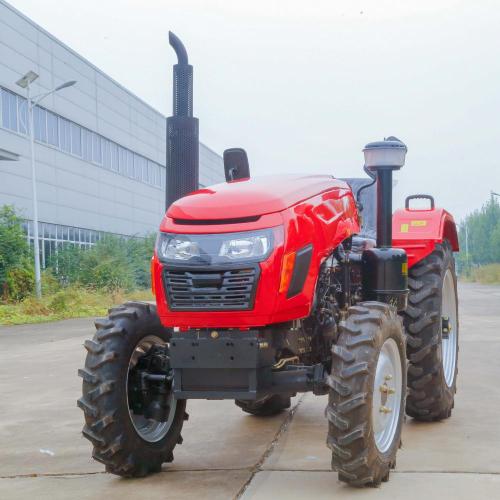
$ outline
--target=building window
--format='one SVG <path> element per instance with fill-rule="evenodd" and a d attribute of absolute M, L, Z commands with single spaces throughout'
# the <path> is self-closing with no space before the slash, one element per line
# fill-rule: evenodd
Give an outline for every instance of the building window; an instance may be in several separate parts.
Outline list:
<path fill-rule="evenodd" d="M 94 133 L 92 133 L 92 161 L 98 165 L 102 165 L 102 138 L 98 135 Z"/>
<path fill-rule="evenodd" d="M 50 145 L 84 160 L 101 166 L 136 180 L 158 187 L 164 187 L 165 181 L 165 168 L 154 162 L 117 144 L 95 133 L 40 106 L 35 106 L 33 113 L 33 121 L 35 140 L 44 144 Z M 28 135 L 28 105 L 26 99 L 10 91 L 0 87 L 0 126 L 24 135 Z"/>
<path fill-rule="evenodd" d="M 47 114 L 45 109 L 39 107 L 35 107 L 33 115 L 34 123 L 34 130 L 35 140 L 46 143 L 47 141 Z"/>
<path fill-rule="evenodd" d="M 71 142 L 71 153 L 76 156 L 81 157 L 82 155 L 82 146 L 81 127 L 73 123 L 70 124 Z"/>
<path fill-rule="evenodd" d="M 92 160 L 92 133 L 88 130 L 84 128 L 82 130 L 82 156 L 85 161 L 91 162 Z"/>
<path fill-rule="evenodd" d="M 120 146 L 118 147 L 119 165 L 119 172 L 123 175 L 127 175 L 127 154 L 126 156 L 127 151 L 126 149 Z"/>
<path fill-rule="evenodd" d="M 142 157 L 138 155 L 134 154 L 134 178 L 138 180 L 142 180 L 142 174 L 144 166 L 146 162 L 146 160 Z"/>
<path fill-rule="evenodd" d="M 102 141 L 103 156 L 103 160 L 102 163 L 105 168 L 110 169 L 111 169 L 111 145 L 109 140 L 103 138 Z"/>
<path fill-rule="evenodd" d="M 71 139 L 70 122 L 64 118 L 58 117 L 59 129 L 59 142 L 61 150 L 70 154 L 71 150 Z"/>
<path fill-rule="evenodd" d="M 118 149 L 118 145 L 112 142 L 110 142 L 111 162 L 111 169 L 116 172 L 120 171 L 119 170 L 119 160 Z"/>
<path fill-rule="evenodd" d="M 29 123 L 28 125 L 28 111 L 27 100 L 17 95 L 18 118 L 19 126 L 19 132 L 26 135 L 28 132 Z"/>
<path fill-rule="evenodd" d="M 18 131 L 17 101 L 16 95 L 8 91 L 2 90 L 2 125 L 6 128 L 14 131 Z"/>
<path fill-rule="evenodd" d="M 47 136 L 48 144 L 53 145 L 51 146 L 59 147 L 59 129 L 58 120 L 57 116 L 52 113 L 48 112 L 47 115 Z"/>
<path fill-rule="evenodd" d="M 134 156 L 132 152 L 128 150 L 126 150 L 126 155 L 127 173 L 128 177 L 133 178 L 134 178 Z"/>

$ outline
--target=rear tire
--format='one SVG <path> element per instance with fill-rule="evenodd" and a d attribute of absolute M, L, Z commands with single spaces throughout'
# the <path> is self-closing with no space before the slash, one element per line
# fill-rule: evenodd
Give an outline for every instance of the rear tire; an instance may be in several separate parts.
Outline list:
<path fill-rule="evenodd" d="M 273 395 L 263 401 L 235 400 L 235 404 L 245 412 L 257 416 L 271 416 L 277 414 L 291 407 L 291 400 L 290 396 L 280 395 Z"/>
<path fill-rule="evenodd" d="M 108 318 L 96 320 L 95 324 L 97 330 L 93 340 L 87 340 L 84 344 L 88 352 L 85 363 L 85 368 L 78 371 L 83 380 L 83 395 L 78 401 L 78 406 L 84 411 L 85 423 L 82 433 L 93 445 L 93 457 L 105 465 L 108 472 L 127 477 L 141 477 L 160 470 L 162 463 L 173 461 L 173 448 L 182 442 L 181 431 L 184 421 L 187 417 L 185 410 L 186 400 L 171 401 L 169 408 L 171 412 L 166 422 L 159 422 L 135 415 L 129 410 L 128 397 L 128 375 L 133 354 L 140 356 L 143 351 L 141 345 L 168 344 L 170 337 L 170 331 L 162 326 L 156 312 L 156 307 L 147 303 L 131 302 L 111 310 Z"/>
<path fill-rule="evenodd" d="M 441 420 L 451 416 L 456 388 L 458 353 L 458 319 L 456 281 L 453 253 L 449 242 L 445 241 L 442 245 L 438 244 L 431 254 L 411 268 L 409 272 L 409 304 L 403 316 L 407 335 L 408 379 L 409 387 L 406 406 L 406 413 L 417 420 L 428 421 Z M 443 312 L 450 317 L 451 330 L 447 338 L 443 339 Z"/>
<path fill-rule="evenodd" d="M 329 421 L 327 443 L 332 452 L 332 469 L 338 471 L 339 480 L 354 486 L 376 486 L 388 479 L 390 469 L 395 467 L 397 451 L 400 445 L 406 387 L 405 339 L 401 320 L 392 306 L 378 302 L 364 302 L 349 308 L 347 319 L 340 322 L 340 334 L 337 344 L 332 347 L 332 369 L 327 381 L 330 388 L 326 415 Z"/>

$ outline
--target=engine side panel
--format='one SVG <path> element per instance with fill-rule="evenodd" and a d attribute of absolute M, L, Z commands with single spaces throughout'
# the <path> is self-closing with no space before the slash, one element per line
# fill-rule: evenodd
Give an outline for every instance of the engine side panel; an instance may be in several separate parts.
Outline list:
<path fill-rule="evenodd" d="M 285 240 L 284 255 L 301 250 L 311 244 L 313 248 L 309 269 L 302 291 L 293 297 L 287 298 L 286 293 L 278 294 L 275 313 L 272 318 L 271 323 L 275 323 L 307 317 L 310 313 L 320 265 L 344 239 L 359 232 L 360 229 L 356 205 L 351 189 L 347 187 L 336 188 L 297 205 L 289 210 L 283 212 Z"/>
<path fill-rule="evenodd" d="M 393 216 L 393 246 L 405 249 L 408 256 L 408 266 L 411 267 L 432 253 L 437 243 L 441 243 L 446 239 L 450 241 L 453 251 L 459 251 L 458 237 L 455 224 L 452 214 L 441 208 L 418 210 L 398 209 Z"/>
<path fill-rule="evenodd" d="M 153 279 L 158 310 L 162 322 L 165 326 L 185 328 L 226 328 L 233 327 L 246 328 L 257 327 L 307 317 L 310 312 L 320 264 L 333 250 L 338 244 L 351 235 L 359 232 L 358 216 L 352 191 L 344 182 L 278 213 L 260 217 L 259 221 L 249 223 L 210 226 L 192 225 L 180 226 L 167 216 L 162 223 L 161 231 L 184 233 L 207 232 L 235 232 L 274 226 L 276 244 L 274 250 L 266 260 L 260 263 L 260 275 L 255 297 L 253 310 L 237 311 L 205 311 L 176 312 L 169 309 L 166 297 L 162 275 L 164 266 L 155 255 L 152 262 Z M 308 272 L 301 291 L 292 297 L 287 298 L 287 289 L 279 291 L 283 265 L 284 255 L 300 250 L 312 244 L 312 252 Z"/>

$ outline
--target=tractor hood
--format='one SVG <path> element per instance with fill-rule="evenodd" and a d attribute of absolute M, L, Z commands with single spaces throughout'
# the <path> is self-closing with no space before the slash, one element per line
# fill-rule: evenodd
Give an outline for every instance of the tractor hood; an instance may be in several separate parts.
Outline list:
<path fill-rule="evenodd" d="M 327 175 L 313 175 L 309 176 L 291 175 L 277 175 L 273 176 L 258 177 L 214 185 L 194 192 L 174 202 L 167 211 L 167 216 L 174 219 L 195 220 L 210 220 L 253 217 L 282 211 L 300 202 L 333 188 L 349 189 L 348 185 L 344 182 Z"/>

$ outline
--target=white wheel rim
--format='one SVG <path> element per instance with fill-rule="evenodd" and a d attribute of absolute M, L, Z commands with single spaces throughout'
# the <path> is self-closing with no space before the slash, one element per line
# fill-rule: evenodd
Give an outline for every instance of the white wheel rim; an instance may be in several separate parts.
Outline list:
<path fill-rule="evenodd" d="M 449 324 L 449 330 L 447 338 L 442 338 L 441 348 L 442 354 L 442 361 L 445 380 L 448 387 L 452 386 L 454 381 L 456 364 L 457 346 L 458 339 L 457 314 L 455 287 L 452 271 L 448 269 L 445 274 L 442 289 L 442 308 L 441 329 L 442 327 L 442 318 L 448 318 Z"/>
<path fill-rule="evenodd" d="M 399 422 L 402 400 L 403 389 L 402 386 L 402 372 L 400 352 L 396 343 L 391 337 L 384 342 L 378 358 L 374 381 L 372 409 L 372 421 L 376 446 L 381 453 L 385 453 L 392 445 L 396 434 Z"/>
<path fill-rule="evenodd" d="M 136 415 L 129 409 L 129 415 L 132 423 L 138 435 L 146 441 L 152 443 L 157 442 L 164 438 L 170 429 L 174 418 L 177 404 L 177 400 L 174 399 L 173 392 L 171 392 L 168 402 L 170 409 L 167 422 L 160 422 L 153 419 L 148 419 L 141 415 Z M 129 363 L 129 368 L 127 374 L 126 388 L 127 398 L 127 407 L 129 407 L 128 402 L 128 373 L 137 363 L 140 357 L 144 355 L 153 345 L 165 345 L 165 341 L 155 336 L 147 336 L 139 342 L 132 353 Z"/>

